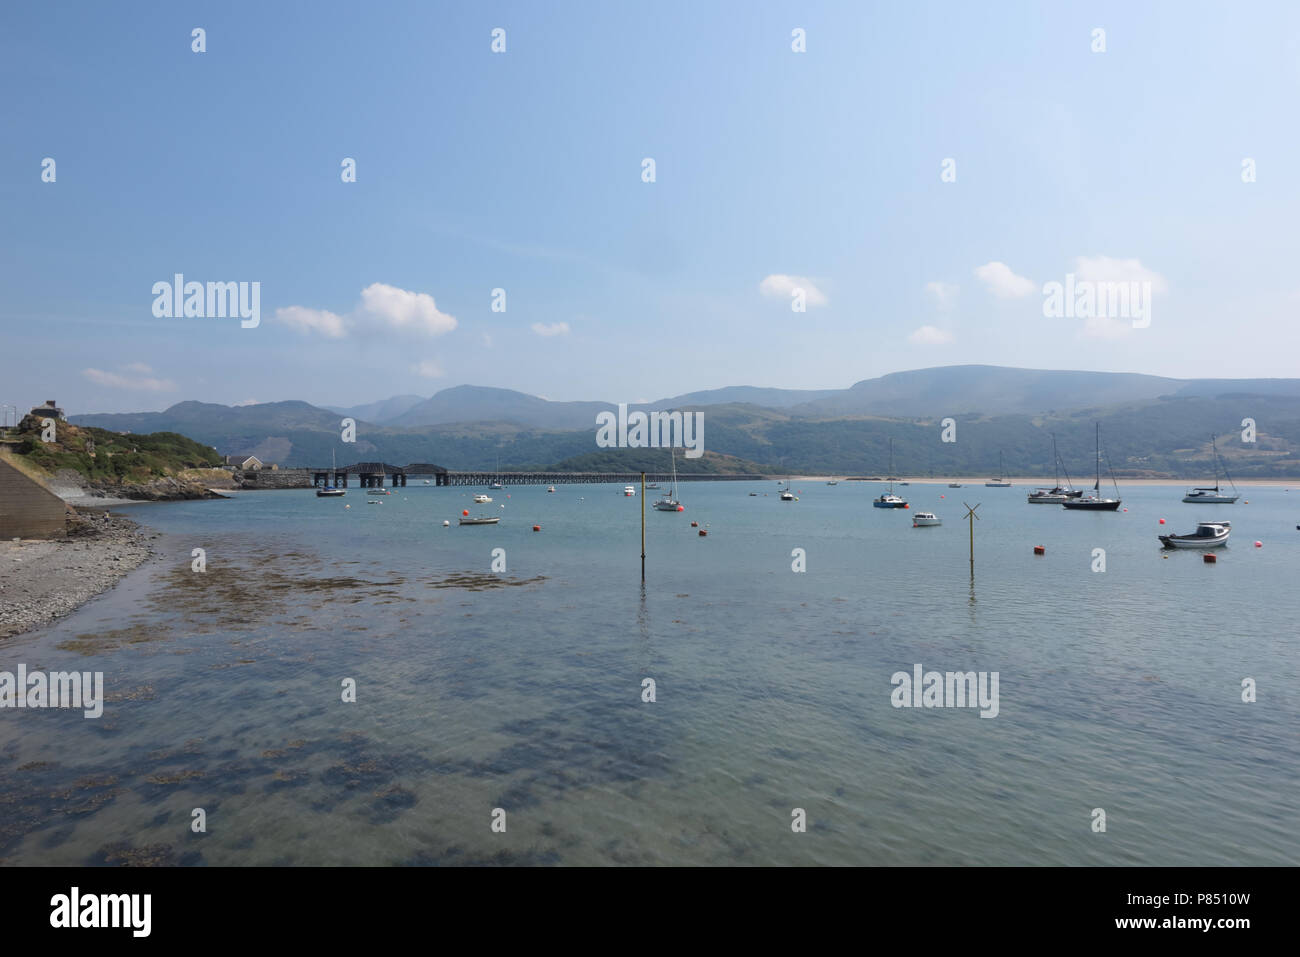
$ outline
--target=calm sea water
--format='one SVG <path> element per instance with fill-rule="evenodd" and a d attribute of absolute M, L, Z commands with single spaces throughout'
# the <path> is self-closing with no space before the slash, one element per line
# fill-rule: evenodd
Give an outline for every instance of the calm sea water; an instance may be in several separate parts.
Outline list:
<path fill-rule="evenodd" d="M 647 512 L 647 586 L 640 587 L 640 502 L 607 485 L 506 489 L 488 507 L 469 504 L 475 489 L 410 487 L 369 506 L 359 489 L 332 501 L 305 491 L 244 494 L 233 500 L 124 508 L 161 535 L 162 557 L 56 625 L 0 645 L 0 669 L 103 670 L 110 697 L 100 720 L 52 710 L 0 714 L 0 861 L 11 864 L 174 862 L 185 864 L 1294 864 L 1300 855 L 1300 678 L 1297 663 L 1300 490 L 1250 489 L 1236 506 L 1183 506 L 1179 486 L 1123 489 L 1126 512 L 1099 515 L 1025 504 L 1026 488 L 910 486 L 911 509 L 937 511 L 943 527 L 913 530 L 909 511 L 870 508 L 877 484 L 802 482 L 798 503 L 779 503 L 775 483 L 683 484 L 684 513 Z M 999 715 L 987 720 L 974 709 L 893 708 L 891 674 L 925 670 L 999 672 Z M 1210 566 L 1195 552 L 1162 553 L 1155 535 L 1219 516 L 1234 522 L 1231 543 Z M 960 501 L 980 502 L 973 589 Z M 497 527 L 456 527 L 461 508 L 501 514 Z M 207 573 L 191 572 L 191 549 L 206 549 Z M 791 831 L 792 808 L 806 810 L 808 833 Z M 193 809 L 206 811 L 207 833 L 190 831 Z M 1255 679 L 1258 701 L 1242 702 L 1242 679 Z M 341 701 L 342 681 L 356 680 L 357 703 Z M 792 572 L 792 549 L 805 549 L 807 572 Z M 1106 833 L 1092 831 L 1093 808 L 1106 810 Z M 655 679 L 657 701 L 641 701 L 645 677 Z M 506 833 L 492 831 L 493 808 L 505 810 Z M 1093 549 L 1105 549 L 1105 572 L 1093 572 Z M 496 548 L 505 550 L 506 572 L 491 571 Z"/>

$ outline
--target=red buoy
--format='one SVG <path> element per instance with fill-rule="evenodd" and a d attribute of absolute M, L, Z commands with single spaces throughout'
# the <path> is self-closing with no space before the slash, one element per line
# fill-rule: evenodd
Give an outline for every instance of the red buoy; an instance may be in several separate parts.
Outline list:
<path fill-rule="evenodd" d="M 702 537 L 706 537 L 708 533 L 706 529 L 700 529 L 699 532 L 699 536 Z"/>
<path fill-rule="evenodd" d="M 1203 556 L 1203 561 L 1206 563 L 1216 563 L 1218 557 L 1213 553 L 1206 552 Z"/>
<path fill-rule="evenodd" d="M 1160 518 L 1158 521 L 1161 525 L 1165 524 L 1166 522 L 1164 518 Z"/>
<path fill-rule="evenodd" d="M 679 512 L 684 511 L 684 506 L 683 506 L 679 504 L 676 510 Z"/>
<path fill-rule="evenodd" d="M 1045 547 L 1040 545 L 1033 546 L 1033 553 L 1036 555 L 1045 555 Z"/>
<path fill-rule="evenodd" d="M 468 510 L 463 510 L 462 513 L 463 516 L 468 516 L 469 514 Z"/>
<path fill-rule="evenodd" d="M 1256 541 L 1255 540 L 1254 545 L 1257 549 L 1262 547 L 1262 541 Z"/>
<path fill-rule="evenodd" d="M 532 528 L 534 532 L 540 532 L 542 526 L 538 525 L 533 525 Z"/>
<path fill-rule="evenodd" d="M 692 528 L 693 527 L 698 527 L 698 523 L 697 521 L 693 521 L 690 523 Z"/>
<path fill-rule="evenodd" d="M 910 504 L 906 503 L 904 503 L 903 507 L 904 509 L 908 509 L 910 508 Z"/>

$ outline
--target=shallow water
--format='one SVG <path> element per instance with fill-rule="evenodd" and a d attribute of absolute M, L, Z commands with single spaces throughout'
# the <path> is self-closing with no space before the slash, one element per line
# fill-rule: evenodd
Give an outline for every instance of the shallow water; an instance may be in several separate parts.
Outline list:
<path fill-rule="evenodd" d="M 1093 514 L 1025 504 L 1025 489 L 905 487 L 913 509 L 937 511 L 945 526 L 913 530 L 909 512 L 870 508 L 878 484 L 795 483 L 800 502 L 779 503 L 773 483 L 684 483 L 685 513 L 647 512 L 647 587 L 640 585 L 640 502 L 610 485 L 508 488 L 489 507 L 470 504 L 475 489 L 410 487 L 369 506 L 361 491 L 318 501 L 310 491 L 248 493 L 228 501 L 139 506 L 120 510 L 162 533 L 160 558 L 64 620 L 0 645 L 0 670 L 103 670 L 109 699 L 99 720 L 59 710 L 0 711 L 0 860 L 13 864 L 150 863 L 215 864 L 1291 864 L 1300 856 L 1296 570 L 1300 569 L 1300 490 L 1251 489 L 1236 506 L 1183 506 L 1179 486 L 1123 489 L 1127 513 Z M 999 672 L 999 714 L 987 720 L 974 708 L 893 708 L 891 675 L 919 663 L 927 670 Z M 1155 535 L 1219 516 L 1233 520 L 1232 542 L 1210 566 L 1195 552 L 1162 553 Z M 980 503 L 973 590 L 961 500 Z M 500 526 L 456 527 L 461 508 L 502 514 Z M 791 809 L 806 809 L 808 833 L 791 832 Z M 207 573 L 191 572 L 191 549 L 206 549 Z M 192 809 L 205 809 L 207 833 L 191 833 Z M 1242 679 L 1256 680 L 1258 701 L 1242 702 Z M 356 680 L 357 703 L 341 701 L 343 679 Z M 793 548 L 806 550 L 806 573 L 791 571 Z M 1106 833 L 1091 830 L 1093 808 L 1106 810 Z M 505 810 L 506 833 L 491 831 L 493 808 Z M 642 702 L 643 678 L 656 681 L 656 701 Z M 506 572 L 492 572 L 494 548 L 505 549 Z M 1093 573 L 1093 548 L 1105 549 L 1106 571 Z"/>

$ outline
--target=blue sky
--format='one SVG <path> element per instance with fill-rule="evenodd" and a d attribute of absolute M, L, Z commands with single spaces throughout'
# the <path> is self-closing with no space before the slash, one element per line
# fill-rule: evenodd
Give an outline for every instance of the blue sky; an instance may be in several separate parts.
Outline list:
<path fill-rule="evenodd" d="M 732 384 L 831 389 L 896 370 L 965 363 L 1237 377 L 1300 375 L 1300 274 L 1294 266 L 1300 195 L 1300 7 L 1291 4 L 921 3 L 554 3 L 7 4 L 0 14 L 0 222 L 0 342 L 4 342 L 0 401 L 26 406 L 53 396 L 70 412 L 156 410 L 185 399 L 228 403 L 296 398 L 340 406 L 467 383 L 507 387 L 555 399 L 643 400 Z M 1044 317 L 1042 285 L 1067 276 L 1152 282 L 1151 324 Z M 228 318 L 154 318 L 152 285 L 178 272 L 188 280 L 261 282 L 261 325 L 251 330 Z M 791 311 L 789 287 L 805 289 L 807 312 Z M 342 158 L 357 160 L 357 182 L 340 181 Z M 191 52 L 192 28 L 206 29 L 206 53 Z M 490 51 L 494 27 L 506 29 L 506 53 Z M 807 53 L 791 51 L 792 29 L 806 30 Z M 492 289 L 506 289 L 506 312 L 491 311 Z M 43 158 L 56 160 L 56 182 L 41 182 Z M 642 158 L 655 159 L 656 182 L 642 182 Z M 941 181 L 944 159 L 956 160 L 956 181 Z M 1243 159 L 1255 161 L 1256 182 L 1242 182 Z M 1096 27 L 1105 30 L 1105 53 L 1092 52 Z"/>

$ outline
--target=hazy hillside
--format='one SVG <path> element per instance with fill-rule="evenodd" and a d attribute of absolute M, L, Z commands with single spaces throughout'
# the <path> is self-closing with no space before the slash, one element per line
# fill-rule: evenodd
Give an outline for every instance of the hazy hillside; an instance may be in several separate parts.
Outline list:
<path fill-rule="evenodd" d="M 1050 432 L 1055 432 L 1067 466 L 1076 477 L 1092 471 L 1093 422 L 1101 421 L 1104 444 L 1117 471 L 1193 478 L 1209 474 L 1208 442 L 1211 432 L 1224 436 L 1220 446 L 1236 476 L 1300 476 L 1300 380 L 1175 380 L 1149 376 L 1005 369 L 968 366 L 897 374 L 863 382 L 836 395 L 781 408 L 741 402 L 703 404 L 705 450 L 781 471 L 882 474 L 888 469 L 888 439 L 896 438 L 896 473 L 917 474 L 995 474 L 1001 449 L 1008 475 L 1051 475 Z M 461 417 L 458 421 L 400 427 L 358 420 L 356 444 L 339 442 L 340 413 L 296 401 L 232 407 L 185 401 L 161 413 L 77 416 L 76 422 L 116 431 L 180 433 L 226 453 L 251 454 L 282 465 L 324 465 L 334 452 L 340 464 L 372 459 L 394 463 L 433 462 L 452 469 L 484 469 L 552 465 L 585 456 L 631 461 L 640 451 L 595 449 L 595 413 L 612 407 L 600 402 L 553 403 L 517 392 L 465 386 L 447 390 L 410 408 L 402 420 L 422 412 L 434 419 Z M 1245 417 L 1257 420 L 1258 442 L 1244 446 L 1239 435 Z M 941 418 L 957 419 L 957 442 L 941 442 Z M 699 395 L 749 395 L 766 391 L 741 387 Z M 690 406 L 679 398 L 650 406 Z"/>
<path fill-rule="evenodd" d="M 967 365 L 900 372 L 860 382 L 832 396 L 793 407 L 796 414 L 822 416 L 867 415 L 914 416 L 946 416 L 960 413 L 1009 414 L 1030 414 L 1153 399 L 1176 391 L 1181 380 L 1134 374 L 1015 369 L 993 366 Z"/>
<path fill-rule="evenodd" d="M 399 395 L 387 399 L 347 408 L 332 406 L 323 406 L 328 410 L 336 413 L 341 417 L 349 417 L 379 424 L 386 424 L 404 414 L 417 404 L 425 401 L 425 397 L 414 395 Z"/>

